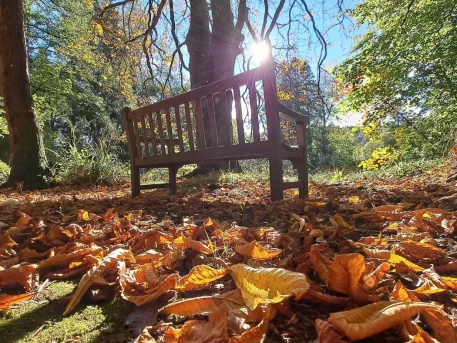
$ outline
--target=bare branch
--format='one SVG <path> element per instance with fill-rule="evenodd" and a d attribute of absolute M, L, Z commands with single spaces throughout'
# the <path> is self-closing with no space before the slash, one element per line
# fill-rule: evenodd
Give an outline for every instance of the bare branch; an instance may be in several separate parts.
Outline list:
<path fill-rule="evenodd" d="M 269 36 L 273 29 L 276 24 L 277 20 L 282 9 L 284 5 L 285 1 L 286 0 L 281 0 L 275 12 L 269 27 L 265 35 L 264 39 L 268 40 L 269 38 Z"/>
<path fill-rule="evenodd" d="M 261 31 L 260 37 L 264 37 L 264 35 L 266 27 L 269 14 L 268 10 L 269 12 L 268 0 L 264 0 L 264 5 L 265 11 L 264 9 L 264 14 Z"/>
<path fill-rule="evenodd" d="M 99 14 L 100 18 L 101 16 L 102 18 L 106 11 L 107 11 L 110 9 L 121 6 L 126 5 L 126 4 L 131 2 L 135 0 L 123 0 L 125 1 L 121 1 L 114 3 L 112 3 L 106 6 L 100 10 Z"/>
<path fill-rule="evenodd" d="M 181 47 L 185 44 L 184 43 L 180 43 L 176 34 L 176 24 L 174 14 L 173 0 L 169 0 L 170 15 L 171 29 L 171 33 L 179 56 L 180 62 L 183 68 L 189 71 L 189 69 L 186 65 L 184 61 L 183 55 L 181 51 Z"/>

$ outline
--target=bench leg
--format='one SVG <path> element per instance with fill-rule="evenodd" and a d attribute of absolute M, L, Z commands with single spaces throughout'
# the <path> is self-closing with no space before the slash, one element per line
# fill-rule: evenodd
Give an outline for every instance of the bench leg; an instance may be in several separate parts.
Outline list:
<path fill-rule="evenodd" d="M 270 156 L 269 159 L 270 179 L 271 199 L 272 201 L 283 200 L 283 175 L 282 160 L 279 154 L 276 156 Z"/>
<path fill-rule="evenodd" d="M 295 160 L 291 160 L 291 161 L 293 165 L 297 170 L 298 174 L 299 186 L 299 198 L 302 199 L 308 197 L 308 173 L 306 163 L 307 162 L 303 159 L 293 159 Z"/>
<path fill-rule="evenodd" d="M 132 197 L 135 197 L 139 195 L 140 193 L 140 181 L 139 168 L 137 167 L 131 167 L 131 181 L 132 193 Z"/>
<path fill-rule="evenodd" d="M 176 184 L 176 179 L 177 169 L 178 169 L 176 165 L 174 165 L 169 167 L 169 178 L 170 192 L 172 195 L 176 194 L 177 189 Z"/>

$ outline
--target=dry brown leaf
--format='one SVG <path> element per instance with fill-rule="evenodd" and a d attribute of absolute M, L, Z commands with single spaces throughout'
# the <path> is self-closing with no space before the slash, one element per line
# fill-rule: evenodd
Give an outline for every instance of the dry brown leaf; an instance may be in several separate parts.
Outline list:
<path fill-rule="evenodd" d="M 244 300 L 248 308 L 254 309 L 260 304 L 278 303 L 289 297 L 293 296 L 297 300 L 306 293 L 309 287 L 305 274 L 293 272 L 279 268 L 253 268 L 243 264 L 237 264 L 229 267 L 232 276 L 236 284 L 241 291 Z"/>
<path fill-rule="evenodd" d="M 328 283 L 328 273 L 329 273 L 328 269 L 329 267 L 332 263 L 332 261 L 320 253 L 319 249 L 314 245 L 312 245 L 310 251 L 310 259 L 314 267 L 314 269 L 319 276 L 322 282 L 327 285 Z"/>
<path fill-rule="evenodd" d="M 347 234 L 352 232 L 356 229 L 354 227 L 349 224 L 345 221 L 344 220 L 341 215 L 338 214 L 333 217 L 334 218 L 329 218 L 330 223 L 335 227 L 340 228 L 344 231 L 343 232 Z"/>
<path fill-rule="evenodd" d="M 445 312 L 440 309 L 436 310 L 427 310 L 421 313 L 421 315 L 428 327 L 431 331 L 431 335 L 435 338 L 442 343 L 453 343 L 457 342 L 457 330 L 452 320 L 447 316 Z"/>
<path fill-rule="evenodd" d="M 390 270 L 390 266 L 388 262 L 383 262 L 372 272 L 364 277 L 363 280 L 365 287 L 366 287 L 370 290 L 376 288 L 381 280 L 383 279 L 386 273 Z"/>
<path fill-rule="evenodd" d="M 390 258 L 391 252 L 387 250 L 379 249 L 372 249 L 364 247 L 363 250 L 367 256 L 373 258 L 384 259 L 388 260 Z"/>
<path fill-rule="evenodd" d="M 0 294 L 0 310 L 4 310 L 13 305 L 30 299 L 36 295 L 36 291 L 32 293 L 20 294 L 18 295 Z"/>
<path fill-rule="evenodd" d="M 239 336 L 231 337 L 230 343 L 262 343 L 265 339 L 268 328 L 269 323 L 268 319 L 270 312 L 269 308 L 265 313 L 265 316 L 261 322 L 256 326 L 246 331 Z"/>
<path fill-rule="evenodd" d="M 397 281 L 393 290 L 390 295 L 390 299 L 393 300 L 404 302 L 416 302 L 420 300 L 410 291 L 400 282 L 402 281 Z"/>
<path fill-rule="evenodd" d="M 252 241 L 251 243 L 243 245 L 236 245 L 235 250 L 240 254 L 249 258 L 256 260 L 267 260 L 272 259 L 276 257 L 281 254 L 282 250 L 278 249 L 269 249 L 262 246 L 256 241 Z"/>
<path fill-rule="evenodd" d="M 372 304 L 351 310 L 329 314 L 328 322 L 342 332 L 351 340 L 360 340 L 386 330 L 428 309 L 437 309 L 436 305 L 418 302 L 409 302 L 384 301 Z"/>
<path fill-rule="evenodd" d="M 412 241 L 404 241 L 397 244 L 400 248 L 402 248 L 404 252 L 410 256 L 412 256 L 418 260 L 426 258 L 438 258 L 444 255 L 445 251 L 427 243 L 423 243 Z"/>
<path fill-rule="evenodd" d="M 320 320 L 321 319 L 316 319 L 315 324 L 315 328 L 318 335 L 319 343 L 346 343 L 343 339 L 342 341 L 342 336 L 336 331 L 335 327 L 334 327 L 326 321 Z"/>
<path fill-rule="evenodd" d="M 345 254 L 343 255 L 337 255 L 332 263 L 329 267 L 329 271 L 328 288 L 333 291 L 350 295 L 357 303 L 367 303 L 379 300 L 379 296 L 366 293 L 370 290 L 364 283 L 363 277 L 366 275 L 366 269 L 365 260 L 363 256 L 359 254 Z"/>
<path fill-rule="evenodd" d="M 168 337 L 165 342 L 169 343 L 173 342 L 180 343 L 193 343 L 216 342 L 226 342 L 230 340 L 227 331 L 227 313 L 223 310 L 219 311 L 210 313 L 208 317 L 208 321 L 194 320 L 187 321 L 180 329 L 174 329 L 170 328 L 166 333 Z"/>
<path fill-rule="evenodd" d="M 222 294 L 213 296 L 206 296 L 181 300 L 168 305 L 163 308 L 161 312 L 163 314 L 174 314 L 184 316 L 190 316 L 196 314 L 204 314 L 213 312 L 222 309 L 228 312 L 234 310 L 239 309 L 245 306 L 245 304 L 241 292 L 239 289 Z"/>
<path fill-rule="evenodd" d="M 301 299 L 304 300 L 313 302 L 326 304 L 339 305 L 343 306 L 347 304 L 348 303 L 350 299 L 349 298 L 339 297 L 334 296 L 320 292 L 310 288 L 302 297 Z"/>
<path fill-rule="evenodd" d="M 0 270 L 9 268 L 19 263 L 19 256 L 18 256 L 3 260 L 0 261 Z"/>
<path fill-rule="evenodd" d="M 20 286 L 24 287 L 27 291 L 34 287 L 36 279 L 36 264 L 29 264 L 27 265 L 17 265 L 10 268 L 4 270 L 0 270 L 0 288 L 8 288 Z"/>
<path fill-rule="evenodd" d="M 184 291 L 202 288 L 212 282 L 228 274 L 229 271 L 226 268 L 217 270 L 206 265 L 199 265 L 191 269 L 189 274 L 180 279 L 178 283 L 175 286 L 175 290 Z"/>
<path fill-rule="evenodd" d="M 28 215 L 23 213 L 19 213 L 19 217 L 15 225 L 13 225 L 19 228 L 26 228 L 28 227 L 30 223 L 32 218 Z"/>
<path fill-rule="evenodd" d="M 76 291 L 73 295 L 65 310 L 63 315 L 66 315 L 70 313 L 78 303 L 81 298 L 84 294 L 94 282 L 103 279 L 103 275 L 115 268 L 118 262 L 127 260 L 134 263 L 135 261 L 134 257 L 131 251 L 126 250 L 122 249 L 116 249 L 105 257 L 101 262 L 93 267 L 83 276 L 78 285 Z"/>
<path fill-rule="evenodd" d="M 184 246 L 186 246 L 186 247 L 197 251 L 206 254 L 212 254 L 213 252 L 213 250 L 212 249 L 201 242 L 193 240 L 184 236 L 179 237 L 182 238 Z"/>
<path fill-rule="evenodd" d="M 177 274 L 174 274 L 157 276 L 154 268 L 152 264 L 144 264 L 133 270 L 127 271 L 124 262 L 120 262 L 119 265 L 120 283 L 121 289 L 121 296 L 128 301 L 132 302 L 138 306 L 142 305 L 156 299 L 169 290 L 173 289 L 179 277 Z"/>

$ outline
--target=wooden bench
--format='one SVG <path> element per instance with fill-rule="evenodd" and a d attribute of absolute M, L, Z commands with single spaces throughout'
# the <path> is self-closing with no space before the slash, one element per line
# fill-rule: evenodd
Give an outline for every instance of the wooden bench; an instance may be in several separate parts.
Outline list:
<path fill-rule="evenodd" d="M 309 123 L 308 117 L 297 113 L 278 102 L 273 62 L 269 61 L 260 67 L 153 104 L 133 110 L 123 108 L 123 121 L 127 136 L 130 157 L 132 197 L 138 196 L 141 190 L 168 187 L 173 195 L 176 191 L 176 175 L 178 168 L 186 164 L 218 163 L 222 161 L 262 158 L 269 159 L 271 200 L 283 199 L 283 189 L 299 188 L 299 198 L 308 196 L 308 168 L 306 156 L 306 127 Z M 139 168 L 165 168 L 169 168 L 169 184 L 140 185 Z M 291 148 L 283 144 L 280 128 L 280 117 L 293 122 L 296 129 L 296 146 Z M 290 160 L 298 172 L 298 182 L 283 182 L 282 160 Z M 251 135 L 246 137 L 245 132 L 248 128 L 243 117 L 243 112 L 249 119 Z M 259 117 L 259 110 L 266 115 Z M 259 121 L 262 125 L 263 130 L 259 130 Z"/>

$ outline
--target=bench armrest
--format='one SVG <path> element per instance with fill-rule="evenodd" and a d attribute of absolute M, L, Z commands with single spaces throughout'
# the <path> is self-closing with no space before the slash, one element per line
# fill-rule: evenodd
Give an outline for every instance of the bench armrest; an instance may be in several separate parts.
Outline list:
<path fill-rule="evenodd" d="M 279 101 L 278 104 L 279 116 L 284 119 L 294 122 L 300 123 L 304 123 L 305 125 L 309 125 L 309 118 L 306 116 L 298 113 L 290 109 L 281 103 Z"/>

